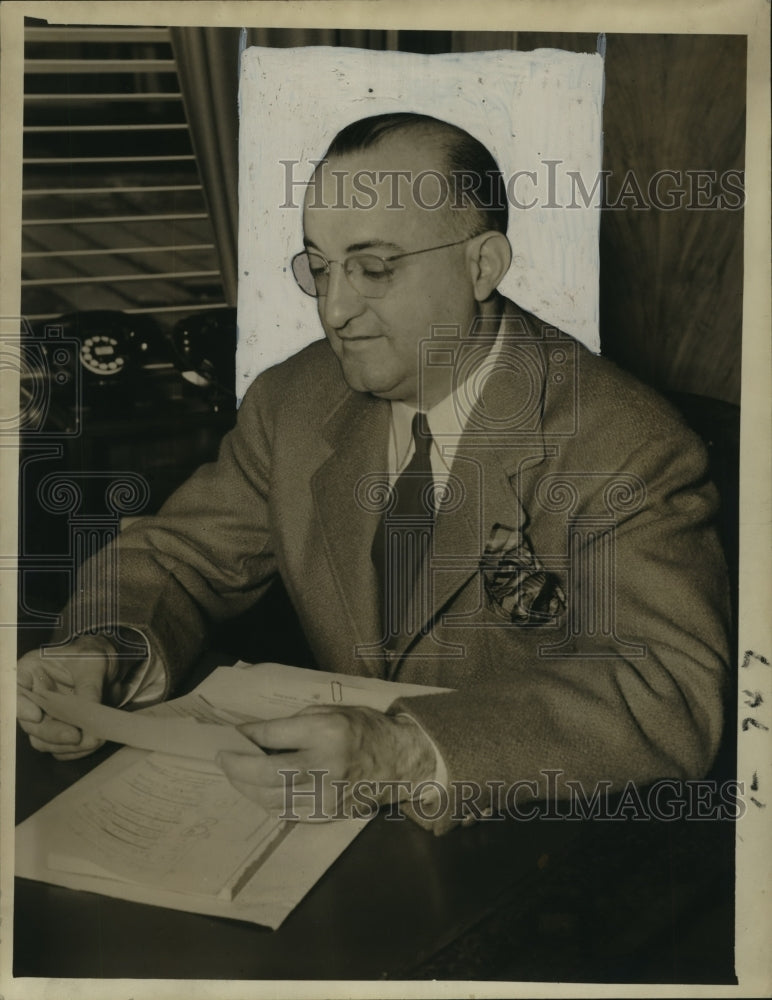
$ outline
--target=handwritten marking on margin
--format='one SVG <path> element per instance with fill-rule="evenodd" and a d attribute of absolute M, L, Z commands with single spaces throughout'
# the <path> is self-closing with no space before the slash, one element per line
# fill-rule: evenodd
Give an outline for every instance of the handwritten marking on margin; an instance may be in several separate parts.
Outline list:
<path fill-rule="evenodd" d="M 764 664 L 769 666 L 770 662 L 766 657 L 751 650 L 746 650 L 744 656 L 741 668 L 745 668 L 749 666 L 751 658 L 754 658 Z"/>

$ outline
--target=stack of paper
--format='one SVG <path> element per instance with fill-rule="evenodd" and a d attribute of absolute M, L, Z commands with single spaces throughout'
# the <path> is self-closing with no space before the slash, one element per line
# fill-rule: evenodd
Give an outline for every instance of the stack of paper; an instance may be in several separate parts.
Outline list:
<path fill-rule="evenodd" d="M 190 695 L 134 714 L 98 705 L 65 694 L 37 693 L 36 699 L 46 711 L 99 737 L 129 744 L 16 828 L 16 871 L 19 876 L 181 910 L 224 916 L 277 927 L 367 823 L 356 819 L 310 824 L 278 820 L 235 790 L 212 761 L 221 749 L 257 754 L 263 752 L 233 727 L 236 722 L 289 716 L 310 704 L 364 705 L 385 711 L 396 697 L 437 693 L 443 690 L 270 664 L 238 666 L 245 669 L 218 668 Z"/>

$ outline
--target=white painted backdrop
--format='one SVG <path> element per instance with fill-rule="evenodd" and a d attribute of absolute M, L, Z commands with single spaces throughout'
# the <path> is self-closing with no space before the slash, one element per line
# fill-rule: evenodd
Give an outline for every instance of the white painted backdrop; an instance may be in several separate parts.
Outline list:
<path fill-rule="evenodd" d="M 513 263 L 500 288 L 503 293 L 528 310 L 576 337 L 598 353 L 598 299 L 600 194 L 585 199 L 582 191 L 591 192 L 601 170 L 602 138 L 603 62 L 600 55 L 553 50 L 481 52 L 433 55 L 327 47 L 284 48 L 251 47 L 243 52 L 240 82 L 239 259 L 237 393 L 240 398 L 256 374 L 322 336 L 314 302 L 296 287 L 288 262 L 302 246 L 302 182 L 306 182 L 335 134 L 353 120 L 385 112 L 416 111 L 458 124 L 488 147 L 495 157 L 520 208 L 510 203 L 509 237 L 513 247 Z M 288 199 L 289 177 L 296 182 Z M 291 168 L 281 161 L 296 161 Z"/>

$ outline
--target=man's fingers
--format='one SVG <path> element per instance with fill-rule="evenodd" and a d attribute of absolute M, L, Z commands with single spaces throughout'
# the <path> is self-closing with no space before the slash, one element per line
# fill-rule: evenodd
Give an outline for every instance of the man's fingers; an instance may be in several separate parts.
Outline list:
<path fill-rule="evenodd" d="M 41 708 L 22 694 L 21 689 L 17 693 L 17 718 L 20 723 L 28 723 L 37 724 L 41 722 L 44 714 Z"/>
<path fill-rule="evenodd" d="M 27 652 L 17 663 L 17 715 L 21 728 L 29 735 L 31 746 L 38 751 L 51 753 L 58 760 L 70 760 L 85 756 L 100 747 L 104 741 L 84 733 L 78 728 L 46 714 L 46 710 L 36 703 L 36 693 L 65 692 L 101 703 L 105 684 L 111 668 L 111 644 L 102 637 L 82 637 L 69 645 L 65 651 L 49 650 L 50 655 L 44 655 L 44 649 Z"/>
<path fill-rule="evenodd" d="M 30 734 L 30 745 L 36 750 L 41 752 L 56 753 L 69 752 L 68 745 L 74 751 L 76 747 L 80 751 L 80 741 L 75 741 L 69 744 L 65 741 L 57 740 L 52 742 Z"/>
<path fill-rule="evenodd" d="M 74 686 L 73 694 L 86 699 L 101 703 L 103 694 L 103 681 L 100 677 L 98 680 L 91 678 L 78 681 L 77 679 Z"/>
<path fill-rule="evenodd" d="M 89 740 L 88 744 L 85 744 L 81 747 L 71 752 L 59 751 L 57 752 L 51 751 L 54 759 L 61 761 L 66 761 L 79 759 L 89 755 L 99 748 L 104 744 L 103 740 L 96 739 L 94 740 Z"/>
<path fill-rule="evenodd" d="M 69 667 L 54 657 L 45 657 L 40 654 L 39 662 L 42 672 L 56 684 L 71 688 L 74 684 L 73 675 Z"/>
<path fill-rule="evenodd" d="M 251 741 L 259 747 L 263 747 L 267 746 L 263 739 L 263 722 L 250 722 L 237 725 L 235 728 Z"/>
<path fill-rule="evenodd" d="M 241 754 L 229 751 L 223 751 L 216 757 L 216 762 L 233 784 L 239 782 L 265 788 L 301 787 L 313 784 L 319 772 L 327 777 L 326 769 L 314 766 L 305 753 L 276 754 L 258 757 L 250 754 Z"/>
<path fill-rule="evenodd" d="M 77 728 L 46 717 L 43 723 L 35 725 L 27 723 L 20 723 L 21 727 L 29 736 L 31 746 L 36 750 L 67 758 L 74 756 L 83 756 L 92 752 L 104 744 L 104 740 L 84 734 Z"/>
<path fill-rule="evenodd" d="M 33 689 L 34 681 L 32 673 L 27 669 L 21 669 L 21 665 L 17 671 L 17 688 L 29 690 Z"/>
<path fill-rule="evenodd" d="M 251 741 L 264 748 L 278 750 L 296 750 L 301 749 L 308 745 L 308 723 L 295 716 L 290 717 L 264 721 L 244 723 L 236 727 Z"/>
<path fill-rule="evenodd" d="M 240 782 L 261 787 L 283 787 L 286 778 L 278 772 L 282 770 L 300 771 L 294 754 L 263 756 L 222 751 L 216 758 L 216 762 L 232 783 Z"/>
<path fill-rule="evenodd" d="M 17 684 L 28 689 L 38 684 L 44 689 L 54 689 L 58 686 L 71 688 L 73 684 L 73 676 L 69 668 L 60 661 L 52 657 L 44 657 L 40 651 L 34 651 L 25 655 L 17 664 Z"/>
<path fill-rule="evenodd" d="M 50 718 L 46 716 L 41 723 L 20 722 L 21 728 L 28 734 L 36 749 L 45 749 L 49 751 L 52 747 L 58 750 L 71 746 L 81 745 L 82 739 L 82 732 L 77 728 Z"/>
<path fill-rule="evenodd" d="M 68 734 L 72 732 L 80 735 L 80 729 L 60 719 L 54 713 L 48 714 L 50 710 L 44 699 L 41 705 L 42 694 L 36 682 L 35 687 L 21 698 L 17 697 L 17 719 L 24 730 L 40 737 L 44 734 L 38 731 L 39 727 L 45 726 L 46 732 L 55 733 L 61 730 L 63 742 L 74 742 Z M 31 713 L 25 710 L 22 701 L 38 708 L 40 715 L 37 719 L 27 718 Z M 58 735 L 53 735 L 53 740 L 58 742 Z M 38 728 L 29 729 L 30 725 Z"/>
<path fill-rule="evenodd" d="M 45 717 L 43 710 L 24 692 L 43 692 L 56 691 L 62 687 L 72 688 L 73 682 L 69 669 L 55 660 L 45 660 L 37 651 L 33 654 L 28 654 L 18 663 L 17 678 L 17 717 L 19 721 L 37 724 L 41 723 Z"/>

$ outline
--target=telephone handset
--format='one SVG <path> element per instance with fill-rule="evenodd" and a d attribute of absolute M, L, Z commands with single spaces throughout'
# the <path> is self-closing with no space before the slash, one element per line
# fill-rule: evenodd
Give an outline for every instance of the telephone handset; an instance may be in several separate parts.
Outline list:
<path fill-rule="evenodd" d="M 235 399 L 235 360 L 237 341 L 237 314 L 235 308 L 227 307 L 196 313 L 179 320 L 171 331 L 170 339 L 175 363 L 186 382 L 216 397 L 221 396 L 225 399 Z"/>

